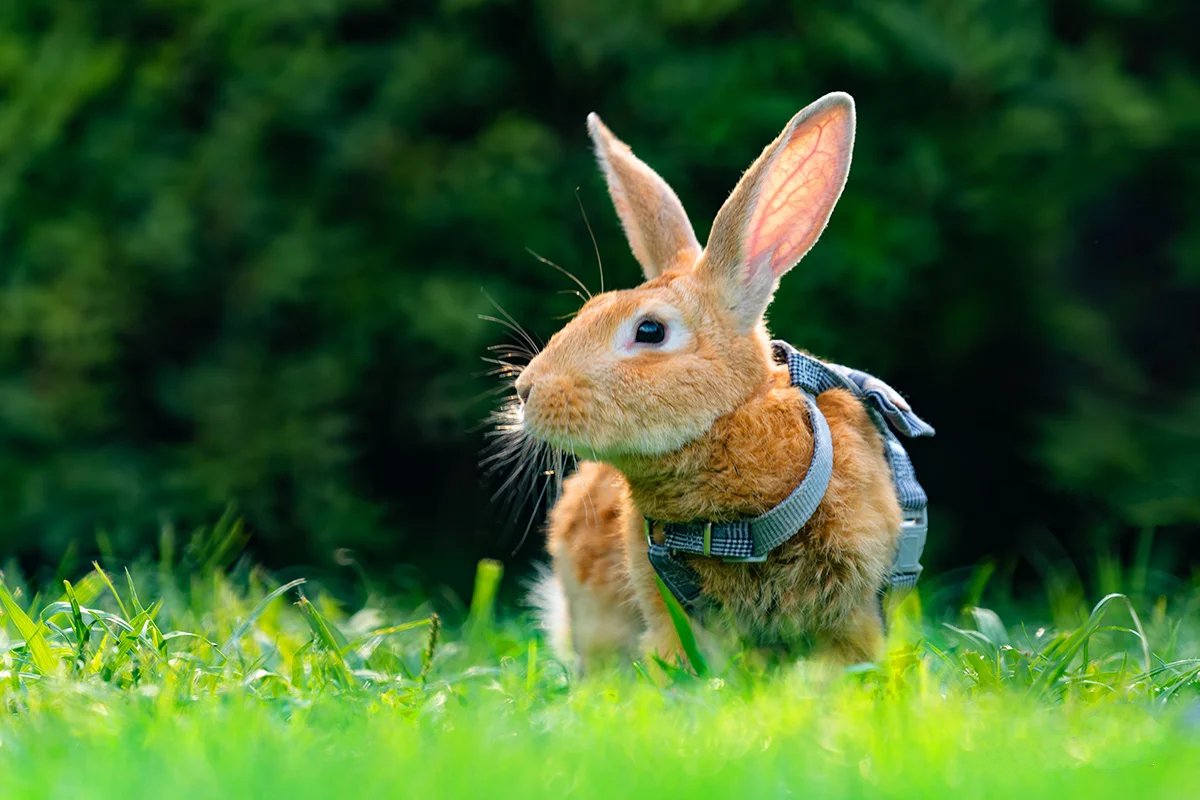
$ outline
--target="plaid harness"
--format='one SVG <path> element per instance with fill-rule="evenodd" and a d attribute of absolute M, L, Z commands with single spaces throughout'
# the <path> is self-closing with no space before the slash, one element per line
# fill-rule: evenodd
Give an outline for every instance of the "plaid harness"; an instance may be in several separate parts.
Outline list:
<path fill-rule="evenodd" d="M 801 390 L 807 407 L 814 440 L 812 459 L 802 481 L 782 502 L 757 517 L 724 522 L 657 523 L 647 517 L 644 522 L 650 562 L 665 585 L 686 609 L 696 609 L 703 598 L 699 577 L 684 556 L 714 557 L 729 563 L 759 563 L 803 528 L 823 499 L 832 474 L 833 450 L 829 425 L 814 400 L 820 393 L 835 388 L 847 389 L 860 399 L 883 437 L 885 452 L 902 512 L 901 535 L 889 582 L 895 588 L 914 586 L 922 569 L 920 558 L 927 536 L 926 493 L 917 481 L 910 458 L 888 423 L 907 437 L 932 436 L 935 430 L 912 412 L 906 401 L 886 383 L 864 372 L 821 361 L 778 339 L 772 342 L 774 360 L 787 365 L 792 385 Z M 664 531 L 664 542 L 656 543 L 650 533 L 656 524 Z"/>

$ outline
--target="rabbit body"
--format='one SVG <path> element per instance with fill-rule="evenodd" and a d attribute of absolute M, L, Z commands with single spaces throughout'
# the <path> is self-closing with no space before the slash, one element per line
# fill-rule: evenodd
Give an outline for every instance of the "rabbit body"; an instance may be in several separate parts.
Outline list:
<path fill-rule="evenodd" d="M 664 520 L 718 519 L 756 516 L 782 501 L 801 479 L 812 453 L 812 438 L 803 401 L 782 368 L 774 368 L 765 391 L 718 420 L 707 434 L 666 457 L 633 459 L 616 466 L 586 461 L 565 483 L 548 525 L 548 545 L 555 573 L 565 585 L 574 652 L 561 654 L 590 666 L 612 654 L 632 655 L 649 651 L 669 658 L 680 657 L 678 642 L 647 558 L 643 517 Z M 890 568 L 899 530 L 900 512 L 878 432 L 857 398 L 837 388 L 818 396 L 818 406 L 828 421 L 834 441 L 834 473 L 823 501 L 806 527 L 759 564 L 737 564 L 698 556 L 688 559 L 701 578 L 705 597 L 721 608 L 746 641 L 757 643 L 811 641 L 817 653 L 845 664 L 878 657 L 883 636 L 878 594 Z"/>
<path fill-rule="evenodd" d="M 799 260 L 820 234 L 846 179 L 853 139 L 853 103 L 845 94 L 828 95 L 798 114 L 752 166 L 717 215 L 707 247 L 701 251 L 676 194 L 593 116 L 588 121 L 615 206 L 647 281 L 637 288 L 594 296 L 525 368 L 516 381 L 525 432 L 584 458 L 549 516 L 548 539 L 553 585 L 567 605 L 550 634 L 587 668 L 613 658 L 649 652 L 672 659 L 683 654 L 647 556 L 645 518 L 663 522 L 726 521 L 759 515 L 784 500 L 802 480 L 813 455 L 813 430 L 804 397 L 773 358 L 763 316 L 780 276 Z M 844 389 L 830 389 L 816 397 L 833 441 L 833 469 L 828 488 L 811 519 L 761 563 L 731 563 L 703 556 L 688 557 L 707 600 L 752 643 L 810 643 L 827 658 L 844 664 L 877 658 L 884 644 L 879 599 L 896 549 L 901 516 L 881 436 L 858 398 Z"/>

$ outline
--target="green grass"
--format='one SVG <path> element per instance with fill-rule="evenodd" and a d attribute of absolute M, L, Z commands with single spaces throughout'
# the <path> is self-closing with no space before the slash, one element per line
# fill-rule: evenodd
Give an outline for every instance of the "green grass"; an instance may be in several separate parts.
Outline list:
<path fill-rule="evenodd" d="M 177 564 L 141 565 L 132 572 L 92 570 L 35 594 L 9 569 L 0 594 L 0 697 L 8 713 L 0 717 L 0 797 L 297 797 L 668 797 L 731 796 L 1180 797 L 1193 795 L 1200 779 L 1200 590 L 1184 585 L 1161 597 L 1146 588 L 1145 574 L 1106 566 L 1101 582 L 1127 591 L 1085 604 L 1078 580 L 1048 580 L 1048 600 L 1026 606 L 1027 626 L 977 606 L 987 572 L 966 581 L 967 607 L 936 613 L 911 596 L 894 609 L 889 659 L 830 676 L 804 664 L 765 665 L 749 652 L 699 678 L 679 669 L 629 668 L 575 682 L 546 651 L 522 614 L 496 606 L 499 565 L 482 565 L 468 612 L 445 623 L 427 608 L 371 595 L 362 609 L 345 609 L 312 583 L 282 583 L 244 564 L 223 570 L 224 559 L 197 546 Z"/>

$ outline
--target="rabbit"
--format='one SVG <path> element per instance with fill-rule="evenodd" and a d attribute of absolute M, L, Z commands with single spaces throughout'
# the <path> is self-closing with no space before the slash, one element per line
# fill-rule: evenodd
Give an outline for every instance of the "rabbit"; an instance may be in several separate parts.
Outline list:
<path fill-rule="evenodd" d="M 850 95 L 832 92 L 800 111 L 748 169 L 715 217 L 706 247 L 701 248 L 677 194 L 592 113 L 586 123 L 616 211 L 645 281 L 634 289 L 604 292 L 591 298 L 523 369 L 515 382 L 524 434 L 576 455 L 581 460 L 549 514 L 546 542 L 552 568 L 539 590 L 543 606 L 558 609 L 547 617 L 551 642 L 584 670 L 615 660 L 646 655 L 684 662 L 685 656 L 648 558 L 647 521 L 731 520 L 757 515 L 781 502 L 801 481 L 814 453 L 814 432 L 805 400 L 773 357 L 764 315 L 780 280 L 818 240 L 847 181 L 855 132 L 855 107 Z M 822 501 L 804 527 L 759 563 L 730 563 L 702 556 L 688 557 L 708 601 L 748 641 L 810 648 L 816 658 L 841 665 L 876 660 L 884 650 L 884 627 L 880 599 L 897 548 L 901 514 L 881 435 L 858 397 L 837 387 L 816 397 L 833 439 L 833 470 Z"/>

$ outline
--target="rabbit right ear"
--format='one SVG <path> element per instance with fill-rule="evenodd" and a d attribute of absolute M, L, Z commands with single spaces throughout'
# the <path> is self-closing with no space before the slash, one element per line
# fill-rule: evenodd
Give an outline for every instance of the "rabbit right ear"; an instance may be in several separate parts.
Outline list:
<path fill-rule="evenodd" d="M 592 112 L 587 119 L 588 129 L 595 146 L 596 155 L 607 182 L 610 194 L 632 250 L 647 279 L 651 279 L 670 269 L 691 267 L 700 256 L 701 250 L 690 222 L 676 194 L 662 178 L 633 154 L 630 148 L 610 132 L 596 114 Z"/>
<path fill-rule="evenodd" d="M 797 263 L 813 245 L 825 227 L 848 177 L 854 140 L 855 116 L 853 100 L 846 93 L 830 93 L 799 112 L 747 171 L 716 215 L 703 260 L 697 266 L 698 274 L 721 292 L 725 304 L 743 330 L 750 330 L 762 318 L 780 277 Z"/>

